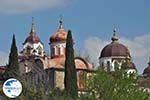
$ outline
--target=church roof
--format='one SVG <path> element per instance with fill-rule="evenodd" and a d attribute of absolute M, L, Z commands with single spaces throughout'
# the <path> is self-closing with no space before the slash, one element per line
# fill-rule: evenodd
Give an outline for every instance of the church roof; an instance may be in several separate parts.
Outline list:
<path fill-rule="evenodd" d="M 150 78 L 148 76 L 147 78 L 143 78 L 139 80 L 138 80 L 137 84 L 138 82 L 138 85 L 146 88 L 150 88 Z"/>
<path fill-rule="evenodd" d="M 24 44 L 28 42 L 34 44 L 32 43 L 36 43 L 41 42 L 38 36 L 30 36 L 32 35 L 28 36 L 23 44 Z"/>
<path fill-rule="evenodd" d="M 67 32 L 65 32 L 63 25 L 63 21 L 61 20 L 59 21 L 60 25 L 58 31 L 51 36 L 50 39 L 50 43 L 55 42 L 62 42 L 66 41 L 67 37 Z"/>
<path fill-rule="evenodd" d="M 27 43 L 28 42 L 34 44 L 32 43 L 36 43 L 41 42 L 40 38 L 36 35 L 36 31 L 34 22 L 34 18 L 32 18 L 32 23 L 31 30 L 28 37 L 26 38 L 24 43 L 23 44 Z"/>
<path fill-rule="evenodd" d="M 150 76 L 150 57 L 149 60 L 148 67 L 145 68 L 143 72 L 143 75 L 147 75 Z"/>
<path fill-rule="evenodd" d="M 145 67 L 143 74 L 149 74 L 150 76 L 150 67 L 149 65 L 146 69 Z"/>
<path fill-rule="evenodd" d="M 44 67 L 44 69 L 54 68 L 55 69 L 64 69 L 65 63 L 65 57 L 58 57 L 60 58 L 48 59 L 47 60 L 45 59 L 46 60 L 41 59 L 43 63 Z M 80 57 L 76 57 L 75 60 L 76 69 L 79 70 L 89 69 L 93 69 L 93 65 L 87 62 L 82 58 Z"/>
<path fill-rule="evenodd" d="M 129 60 L 126 60 L 122 65 L 123 68 L 126 69 L 136 69 L 136 67 L 134 63 Z"/>
<path fill-rule="evenodd" d="M 114 34 L 113 32 L 112 42 L 104 47 L 101 52 L 100 57 L 100 58 L 105 57 L 120 56 L 127 57 L 125 56 L 130 56 L 129 49 L 128 51 L 127 47 L 122 44 L 118 42 L 118 39 L 116 35 L 116 30 L 113 30 Z"/>

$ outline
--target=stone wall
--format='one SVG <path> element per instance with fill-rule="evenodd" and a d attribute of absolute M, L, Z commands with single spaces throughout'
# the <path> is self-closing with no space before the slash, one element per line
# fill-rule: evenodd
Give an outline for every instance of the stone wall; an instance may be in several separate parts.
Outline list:
<path fill-rule="evenodd" d="M 56 82 L 55 85 L 56 83 L 55 87 L 57 87 L 61 89 L 64 89 L 64 71 L 55 71 L 56 75 L 55 73 L 56 76 L 55 77 Z"/>

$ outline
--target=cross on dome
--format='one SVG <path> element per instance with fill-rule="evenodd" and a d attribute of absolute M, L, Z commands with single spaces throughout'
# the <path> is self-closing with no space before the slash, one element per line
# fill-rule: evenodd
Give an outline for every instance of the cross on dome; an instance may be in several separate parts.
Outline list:
<path fill-rule="evenodd" d="M 116 33 L 117 29 L 115 27 L 113 30 L 112 42 L 118 41 L 118 36 L 117 38 Z"/>
<path fill-rule="evenodd" d="M 63 21 L 62 15 L 60 15 L 60 19 L 59 24 L 60 22 L 59 29 L 58 31 L 64 30 Z"/>

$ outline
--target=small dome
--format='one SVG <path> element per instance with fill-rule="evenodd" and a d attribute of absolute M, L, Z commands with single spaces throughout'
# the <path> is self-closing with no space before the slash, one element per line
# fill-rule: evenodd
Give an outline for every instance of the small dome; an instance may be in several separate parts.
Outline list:
<path fill-rule="evenodd" d="M 104 47 L 102 50 L 101 55 L 100 53 L 100 58 L 105 57 L 120 56 L 126 57 L 129 56 L 130 58 L 130 54 L 128 49 L 126 48 L 128 47 L 126 47 L 122 44 L 118 42 L 118 39 L 115 33 L 116 32 L 114 29 L 113 33 L 114 32 L 112 39 L 112 42 Z"/>
<path fill-rule="evenodd" d="M 60 23 L 60 25 L 58 31 L 51 36 L 50 38 L 50 42 L 55 42 L 62 41 L 66 41 L 67 37 L 67 32 L 65 32 L 63 25 L 63 23 L 61 19 L 59 23 Z"/>
<path fill-rule="evenodd" d="M 149 74 L 150 76 L 150 67 L 149 65 L 146 69 L 145 67 L 143 74 Z"/>
<path fill-rule="evenodd" d="M 36 43 L 41 42 L 38 36 L 34 35 L 36 36 L 29 35 L 31 36 L 28 36 L 23 44 L 28 43 L 26 42 L 32 43 Z"/>
<path fill-rule="evenodd" d="M 128 61 L 124 63 L 123 62 L 122 67 L 125 69 L 136 69 L 136 67 L 134 63 L 130 61 Z"/>
<path fill-rule="evenodd" d="M 143 75 L 146 75 L 147 76 L 147 75 L 150 76 L 150 61 L 149 60 L 148 67 L 144 69 Z M 150 59 L 149 59 L 150 60 Z"/>
<path fill-rule="evenodd" d="M 22 44 L 28 43 L 26 42 L 32 43 L 36 43 L 41 42 L 40 39 L 36 34 L 35 26 L 34 22 L 34 18 L 32 16 L 32 23 L 31 30 L 28 37 L 26 39 L 24 43 Z"/>
<path fill-rule="evenodd" d="M 50 42 L 55 42 L 62 41 L 66 41 L 67 37 L 67 32 L 64 31 L 64 30 L 60 30 L 58 31 L 51 36 L 50 38 Z"/>
<path fill-rule="evenodd" d="M 148 67 L 144 69 L 143 74 L 145 77 L 149 76 L 150 78 L 150 66 L 148 66 Z"/>

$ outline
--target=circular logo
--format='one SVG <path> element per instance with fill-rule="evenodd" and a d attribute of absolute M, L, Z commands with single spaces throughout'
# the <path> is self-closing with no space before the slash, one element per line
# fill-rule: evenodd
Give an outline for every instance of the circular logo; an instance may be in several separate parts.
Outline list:
<path fill-rule="evenodd" d="M 6 80 L 3 85 L 3 91 L 6 96 L 10 98 L 15 98 L 19 96 L 21 94 L 22 90 L 22 86 L 21 83 L 16 79 L 12 78 L 7 80 Z"/>

